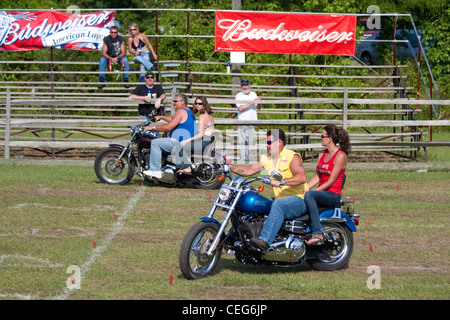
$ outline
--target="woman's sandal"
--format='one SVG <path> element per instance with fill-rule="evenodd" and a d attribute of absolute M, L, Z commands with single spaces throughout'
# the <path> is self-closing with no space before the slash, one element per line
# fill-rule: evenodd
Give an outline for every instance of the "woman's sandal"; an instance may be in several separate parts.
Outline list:
<path fill-rule="evenodd" d="M 187 175 L 191 175 L 192 174 L 192 170 L 191 167 L 186 167 L 188 168 L 185 168 L 177 171 L 179 172 Z"/>
<path fill-rule="evenodd" d="M 307 245 L 317 245 L 319 242 L 324 240 L 323 235 L 319 234 L 321 235 L 314 235 L 307 241 Z"/>

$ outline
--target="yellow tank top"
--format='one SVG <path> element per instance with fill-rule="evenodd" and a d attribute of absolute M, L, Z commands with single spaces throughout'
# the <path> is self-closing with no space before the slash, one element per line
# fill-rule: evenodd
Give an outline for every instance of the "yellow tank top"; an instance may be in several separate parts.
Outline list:
<path fill-rule="evenodd" d="M 302 157 L 297 153 L 284 147 L 278 158 L 277 164 L 275 168 L 273 166 L 273 161 L 271 157 L 266 155 L 262 155 L 260 160 L 262 164 L 268 173 L 270 175 L 274 170 L 280 173 L 284 179 L 293 177 L 293 173 L 290 169 L 290 165 L 295 155 L 297 154 Z M 293 195 L 295 195 L 304 199 L 304 194 L 309 190 L 306 182 L 297 186 L 285 186 L 281 188 L 275 186 L 273 189 L 276 199 L 281 198 Z"/>

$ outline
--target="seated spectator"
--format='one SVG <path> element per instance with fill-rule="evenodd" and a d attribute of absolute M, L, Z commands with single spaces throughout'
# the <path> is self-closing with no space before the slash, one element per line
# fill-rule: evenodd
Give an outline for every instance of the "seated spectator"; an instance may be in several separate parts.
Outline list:
<path fill-rule="evenodd" d="M 161 115 L 161 108 L 160 110 L 161 103 L 166 97 L 163 88 L 159 85 L 154 85 L 154 80 L 155 80 L 153 72 L 151 70 L 146 72 L 145 77 L 145 84 L 137 86 L 132 92 L 129 97 L 129 99 L 132 99 L 145 101 L 145 103 L 139 104 L 138 113 L 139 111 L 139 118 L 146 119 L 148 115 L 152 114 L 155 115 Z M 154 104 L 150 103 L 152 99 L 157 99 Z"/>
<path fill-rule="evenodd" d="M 124 71 L 129 71 L 129 62 L 126 56 L 126 52 L 125 45 L 123 37 L 118 35 L 118 29 L 115 25 L 110 28 L 110 35 L 104 38 L 103 43 L 102 51 L 102 55 L 99 61 L 99 71 L 104 73 L 108 64 L 122 64 Z M 101 73 L 99 76 L 99 82 L 105 82 L 106 78 L 105 74 Z M 129 82 L 129 74 L 123 74 L 123 82 Z M 98 86 L 99 90 L 104 88 L 104 84 Z M 129 88 L 128 83 L 124 87 Z"/>
<path fill-rule="evenodd" d="M 144 75 L 145 71 L 151 70 L 153 66 L 152 60 L 150 56 L 150 50 L 154 60 L 157 60 L 157 56 L 155 52 L 146 35 L 139 32 L 139 28 L 136 23 L 132 23 L 129 27 L 129 31 L 131 35 L 128 39 L 128 49 L 130 53 L 134 54 L 134 62 L 140 64 L 141 68 L 141 72 L 139 82 L 144 82 Z"/>

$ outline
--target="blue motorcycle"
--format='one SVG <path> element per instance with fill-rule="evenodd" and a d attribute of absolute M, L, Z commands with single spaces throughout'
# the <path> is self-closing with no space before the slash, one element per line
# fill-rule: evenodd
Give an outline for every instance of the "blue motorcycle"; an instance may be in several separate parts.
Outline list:
<path fill-rule="evenodd" d="M 304 215 L 292 220 L 285 220 L 274 241 L 266 252 L 262 252 L 250 244 L 250 239 L 259 236 L 269 213 L 273 200 L 261 195 L 262 186 L 257 189 L 250 184 L 259 181 L 270 186 L 270 179 L 281 179 L 280 173 L 267 177 L 252 177 L 245 179 L 239 176 L 233 177 L 229 166 L 225 164 L 222 169 L 225 176 L 229 177 L 231 183 L 222 185 L 209 213 L 190 229 L 185 236 L 180 249 L 179 258 L 180 269 L 187 279 L 199 279 L 212 274 L 220 260 L 223 250 L 235 256 L 237 260 L 244 264 L 266 264 L 278 266 L 298 266 L 302 261 L 306 261 L 314 270 L 329 271 L 341 269 L 347 266 L 353 250 L 354 242 L 353 233 L 359 220 L 359 213 L 353 213 L 353 201 L 341 201 L 338 208 L 322 208 L 320 215 L 324 236 L 324 240 L 314 245 L 305 244 L 312 236 L 309 215 Z M 226 211 L 225 216 L 221 223 L 213 217 L 217 211 Z"/>

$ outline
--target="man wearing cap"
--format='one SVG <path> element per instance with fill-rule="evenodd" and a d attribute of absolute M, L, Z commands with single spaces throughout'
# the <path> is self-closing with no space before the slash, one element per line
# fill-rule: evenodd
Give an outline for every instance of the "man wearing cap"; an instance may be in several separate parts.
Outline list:
<path fill-rule="evenodd" d="M 248 103 L 236 103 L 238 118 L 238 120 L 257 120 L 257 111 L 261 108 L 260 104 L 253 103 L 253 101 L 258 100 L 262 100 L 256 93 L 250 90 L 251 83 L 249 79 L 241 79 L 241 91 L 236 95 L 235 100 L 242 101 L 252 101 L 252 102 Z M 255 132 L 254 126 L 250 125 L 242 125 L 238 127 L 238 142 L 241 147 L 240 152 L 240 160 L 247 162 L 249 161 L 249 146 L 253 144 Z"/>
<path fill-rule="evenodd" d="M 155 78 L 153 72 L 150 70 L 145 73 L 145 84 L 137 86 L 132 92 L 129 97 L 129 99 L 141 100 L 146 102 L 139 104 L 138 110 L 140 118 L 146 119 L 147 116 L 152 113 L 156 115 L 161 115 L 161 108 L 160 110 L 161 103 L 166 97 L 163 88 L 159 85 L 155 85 L 154 82 Z M 151 99 L 156 99 L 156 102 L 154 104 L 150 103 Z"/>

